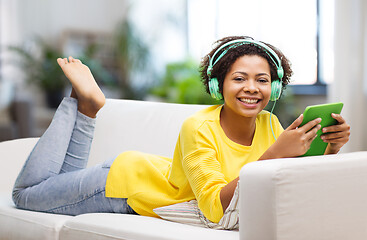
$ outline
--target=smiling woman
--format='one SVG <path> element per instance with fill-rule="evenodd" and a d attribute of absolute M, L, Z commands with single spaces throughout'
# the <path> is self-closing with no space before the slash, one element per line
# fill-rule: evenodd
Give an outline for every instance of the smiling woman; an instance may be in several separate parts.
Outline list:
<path fill-rule="evenodd" d="M 279 50 L 268 44 L 242 36 L 224 38 L 216 42 L 216 46 L 203 60 L 201 64 L 202 81 L 207 87 L 208 92 L 217 98 L 224 96 L 224 105 L 215 105 L 202 109 L 186 119 L 182 125 L 172 158 L 134 151 L 123 152 L 114 159 L 109 159 L 104 163 L 86 169 L 91 144 L 93 139 L 96 113 L 104 106 L 105 98 L 88 67 L 79 60 L 71 57 L 57 60 L 59 65 L 72 84 L 73 89 L 70 98 L 65 98 L 59 107 L 49 128 L 36 145 L 17 178 L 13 191 L 13 199 L 17 207 L 31 210 L 74 215 L 93 212 L 110 212 L 158 217 L 155 209 L 196 200 L 198 206 L 197 210 L 208 221 L 220 224 L 227 215 L 231 200 L 236 198 L 240 169 L 245 165 L 255 161 L 299 156 L 306 152 L 320 127 L 320 119 L 313 120 L 301 127 L 302 115 L 284 130 L 276 117 L 263 110 L 269 100 L 275 101 L 280 97 L 281 89 L 287 84 L 292 73 L 287 59 Z M 336 153 L 346 141 L 348 134 L 348 126 L 340 115 L 336 119 L 339 123 L 328 130 L 330 153 Z M 238 213 L 235 219 L 234 223 L 238 222 Z"/>

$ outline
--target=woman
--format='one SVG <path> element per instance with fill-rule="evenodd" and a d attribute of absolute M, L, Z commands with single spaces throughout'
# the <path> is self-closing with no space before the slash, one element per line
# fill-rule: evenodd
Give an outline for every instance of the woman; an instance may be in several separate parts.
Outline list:
<path fill-rule="evenodd" d="M 137 152 L 126 152 L 102 164 L 85 169 L 93 136 L 96 113 L 104 106 L 105 99 L 88 68 L 77 59 L 58 59 L 58 63 L 72 84 L 73 88 L 70 98 L 65 98 L 59 107 L 49 128 L 40 139 L 30 155 L 16 181 L 13 192 L 13 199 L 17 207 L 31 210 L 74 215 L 91 212 L 135 213 L 148 216 L 157 216 L 152 209 L 196 199 L 203 214 L 212 222 L 219 222 L 230 202 L 237 184 L 240 169 L 247 163 L 260 160 L 300 156 L 306 152 L 320 127 L 321 119 L 316 119 L 299 128 L 304 116 L 299 117 L 284 131 L 276 117 L 263 110 L 270 100 L 276 101 L 280 97 L 281 91 L 288 83 L 292 74 L 289 62 L 283 54 L 272 46 L 246 37 L 227 37 L 218 41 L 216 47 L 202 60 L 201 73 L 203 82 L 210 94 L 219 99 L 223 97 L 224 104 L 209 107 L 191 116 L 184 122 L 177 141 L 173 159 Z M 333 115 L 339 124 L 323 129 L 323 140 L 329 144 L 325 154 L 337 153 L 349 139 L 349 126 L 340 115 Z"/>

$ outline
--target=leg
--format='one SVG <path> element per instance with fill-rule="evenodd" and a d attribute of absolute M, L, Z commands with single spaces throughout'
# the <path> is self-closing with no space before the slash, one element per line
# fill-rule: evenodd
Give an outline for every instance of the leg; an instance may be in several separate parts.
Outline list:
<path fill-rule="evenodd" d="M 79 61 L 70 58 L 71 64 L 64 63 L 60 64 L 63 70 L 68 77 L 73 79 L 72 83 L 77 81 L 76 87 L 73 87 L 72 97 L 78 97 L 79 101 L 73 98 L 69 98 L 63 101 L 60 105 L 49 128 L 41 138 L 30 155 L 16 181 L 13 191 L 13 199 L 17 206 L 24 198 L 24 190 L 35 186 L 51 177 L 64 172 L 77 170 L 85 167 L 88 157 L 94 129 L 94 119 L 91 119 L 81 113 L 77 112 L 77 108 L 94 116 L 103 105 L 105 100 L 104 95 L 97 92 L 100 90 L 96 84 L 88 68 Z M 78 91 L 86 86 L 79 84 L 78 80 L 74 79 L 75 75 L 86 85 L 92 85 L 92 87 L 86 87 L 87 91 Z M 93 91 L 96 92 L 96 96 L 90 95 Z"/>
<path fill-rule="evenodd" d="M 86 167 L 88 161 L 90 149 L 92 143 L 95 124 L 95 118 L 90 118 L 86 116 L 78 111 L 74 128 L 71 137 L 69 144 L 62 167 L 59 173 L 63 173 L 83 169 Z"/>
<path fill-rule="evenodd" d="M 13 199 L 15 203 L 20 196 L 20 190 L 38 184 L 48 178 L 56 175 L 60 173 L 69 144 L 72 132 L 75 124 L 77 112 L 77 100 L 72 98 L 64 98 L 57 110 L 49 127 L 39 140 L 26 161 L 15 183 L 13 191 Z"/>
<path fill-rule="evenodd" d="M 78 112 L 76 122 L 65 159 L 64 163 L 61 170 L 61 173 L 85 168 L 89 155 L 90 148 L 93 136 L 95 121 L 96 114 L 105 102 L 105 98 L 102 92 L 96 83 L 88 67 L 82 64 L 80 60 L 69 57 L 69 60 L 59 58 L 58 62 L 60 66 L 73 85 L 71 97 L 78 99 Z"/>
<path fill-rule="evenodd" d="M 25 196 L 18 204 L 16 207 L 31 210 L 52 213 L 74 215 L 99 212 L 120 213 L 136 213 L 126 204 L 126 199 L 112 198 L 105 198 L 105 186 L 110 164 L 104 164 L 100 164 L 93 167 L 77 171 L 69 172 L 52 177 L 33 187 L 25 189 L 23 195 Z"/>

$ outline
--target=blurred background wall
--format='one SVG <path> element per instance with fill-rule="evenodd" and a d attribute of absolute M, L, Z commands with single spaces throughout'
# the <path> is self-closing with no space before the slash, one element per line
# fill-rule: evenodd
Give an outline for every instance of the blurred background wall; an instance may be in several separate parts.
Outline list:
<path fill-rule="evenodd" d="M 316 0 L 304 1 L 282 0 L 130 0 L 31 0 L 0 0 L 0 141 L 21 137 L 40 136 L 47 127 L 61 98 L 70 93 L 70 85 L 56 64 L 55 58 L 71 55 L 80 59 L 89 66 L 107 97 L 185 103 L 216 104 L 204 91 L 199 79 L 198 68 L 201 58 L 210 51 L 214 41 L 222 37 L 232 35 L 247 35 L 270 43 L 280 48 L 291 61 L 294 71 L 293 81 L 276 106 L 276 112 L 285 128 L 309 105 L 340 101 L 345 103 L 343 114 L 352 126 L 351 141 L 342 151 L 367 150 L 367 132 L 363 124 L 366 114 L 367 77 L 366 72 L 366 20 L 367 5 L 364 0 Z"/>

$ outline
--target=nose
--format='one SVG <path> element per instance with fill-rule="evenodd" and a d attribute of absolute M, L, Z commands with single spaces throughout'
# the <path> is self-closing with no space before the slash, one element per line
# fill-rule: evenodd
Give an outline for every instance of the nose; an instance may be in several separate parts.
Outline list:
<path fill-rule="evenodd" d="M 243 90 L 246 92 L 255 93 L 259 91 L 258 88 L 257 84 L 255 80 L 249 80 L 245 82 Z"/>

